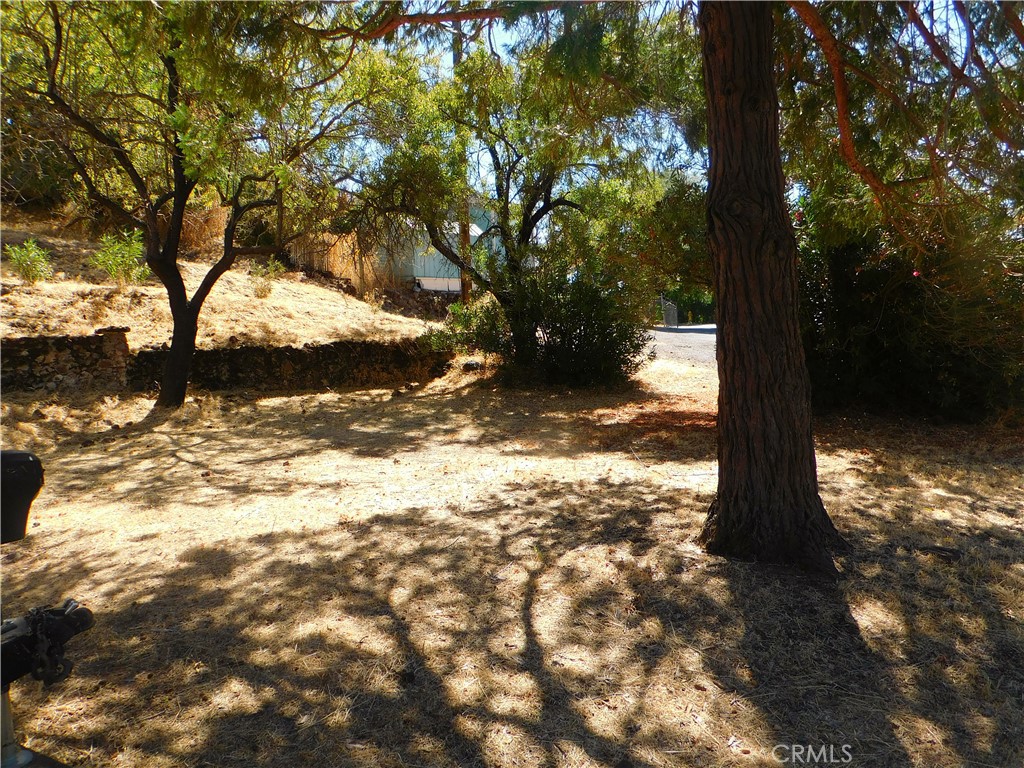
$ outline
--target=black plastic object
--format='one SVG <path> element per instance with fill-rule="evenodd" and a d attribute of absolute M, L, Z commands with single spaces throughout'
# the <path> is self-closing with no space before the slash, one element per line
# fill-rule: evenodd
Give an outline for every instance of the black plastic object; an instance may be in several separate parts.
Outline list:
<path fill-rule="evenodd" d="M 33 609 L 25 616 L 3 622 L 0 626 L 0 683 L 5 691 L 12 682 L 28 674 L 47 685 L 64 680 L 70 673 L 73 664 L 64 657 L 64 646 L 72 637 L 91 628 L 94 624 L 93 612 L 69 598 L 60 608 L 42 607 Z"/>
<path fill-rule="evenodd" d="M 2 543 L 17 541 L 25 538 L 29 511 L 44 482 L 44 474 L 42 465 L 38 457 L 27 451 L 1 451 L 0 456 L 0 530 Z"/>

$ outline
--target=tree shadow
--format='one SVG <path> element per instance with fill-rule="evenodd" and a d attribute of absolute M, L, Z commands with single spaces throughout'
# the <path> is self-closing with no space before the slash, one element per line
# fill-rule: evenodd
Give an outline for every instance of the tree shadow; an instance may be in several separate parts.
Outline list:
<path fill-rule="evenodd" d="M 170 563 L 110 564 L 114 554 L 97 546 L 89 559 L 21 558 L 4 585 L 14 611 L 23 610 L 49 585 L 68 593 L 101 589 L 97 627 L 74 641 L 76 673 L 59 696 L 78 701 L 73 732 L 41 734 L 31 718 L 27 724 L 34 743 L 83 765 L 102 764 L 117 756 L 130 765 L 493 765 L 528 754 L 535 765 L 565 764 L 566 754 L 597 764 L 656 765 L 630 749 L 629 728 L 603 727 L 578 702 L 605 698 L 623 672 L 613 666 L 577 664 L 590 654 L 620 656 L 634 675 L 629 641 L 601 626 L 603 616 L 626 611 L 629 595 L 604 583 L 577 590 L 612 550 L 631 561 L 663 544 L 645 536 L 655 516 L 675 517 L 674 500 L 654 487 L 608 484 L 580 488 L 553 483 L 534 489 L 504 489 L 459 516 L 421 507 L 316 535 L 288 532 L 186 548 Z M 23 685 L 15 708 L 45 707 L 45 694 Z M 185 735 L 174 723 L 188 720 Z M 495 506 L 504 509 L 495 524 Z"/>
<path fill-rule="evenodd" d="M 899 699 L 890 666 L 867 646 L 849 610 L 843 590 L 782 569 L 729 562 L 722 565 L 722 575 L 728 583 L 734 609 L 731 627 L 722 631 L 734 639 L 732 646 L 707 658 L 708 667 L 723 690 L 755 703 L 774 736 L 771 754 L 782 762 L 800 762 L 815 765 L 838 763 L 860 766 L 909 766 L 918 764 L 893 726 L 894 702 Z M 812 759 L 798 759 L 811 754 Z"/>
<path fill-rule="evenodd" d="M 52 695 L 18 685 L 16 707 L 34 745 L 78 764 L 141 766 L 502 766 L 775 766 L 774 746 L 834 747 L 829 756 L 854 766 L 1014 765 L 1022 761 L 1024 637 L 1016 610 L 1023 587 L 1019 514 L 977 486 L 990 465 L 979 459 L 956 478 L 928 474 L 918 465 L 933 449 L 926 444 L 896 458 L 851 439 L 833 451 L 866 452 L 837 469 L 822 469 L 822 493 L 855 550 L 841 560 L 846 579 L 829 587 L 783 570 L 706 557 L 692 542 L 705 514 L 704 503 L 650 472 L 644 480 L 500 482 L 460 507 L 423 503 L 330 528 L 284 531 L 181 546 L 140 536 L 125 554 L 100 530 L 62 539 L 48 533 L 5 550 L 4 592 L 8 616 L 62 594 L 93 596 L 98 626 L 73 642 L 76 674 Z M 636 409 L 609 426 L 594 407 L 595 430 L 609 429 L 626 443 L 696 419 L 681 408 L 663 420 Z M 500 429 L 514 407 L 551 421 L 538 427 L 548 438 L 571 409 L 522 402 L 493 413 L 481 429 Z M 932 485 L 960 496 L 941 519 L 921 508 Z M 943 527 L 942 543 L 965 554 L 953 563 L 923 549 Z M 381 403 L 391 442 L 401 442 L 400 421 Z M 340 406 L 313 403 L 306 409 L 327 420 Z M 468 409 L 492 405 L 485 393 L 469 393 Z M 996 471 L 1009 476 L 1017 460 L 1008 456 Z"/>
<path fill-rule="evenodd" d="M 467 387 L 393 395 L 383 390 L 356 390 L 329 395 L 250 398 L 238 393 L 200 396 L 181 413 L 155 408 L 135 424 L 121 425 L 100 424 L 86 432 L 68 428 L 54 432 L 54 440 L 75 450 L 61 449 L 53 472 L 48 473 L 46 491 L 65 499 L 82 497 L 103 486 L 105 500 L 142 504 L 154 510 L 180 499 L 183 487 L 211 501 L 291 496 L 299 482 L 307 490 L 338 491 L 340 478 L 305 473 L 298 457 L 333 455 L 341 461 L 400 459 L 441 446 L 485 449 L 520 458 L 575 458 L 607 452 L 630 452 L 648 463 L 669 449 L 677 459 L 710 460 L 714 455 L 714 420 L 697 411 L 654 408 L 659 396 L 636 387 L 586 393 L 571 399 L 553 389 L 520 390 L 511 395 L 482 382 Z M 623 420 L 612 419 L 622 408 L 633 409 Z M 45 465 L 52 463 L 49 455 L 41 453 Z"/>
<path fill-rule="evenodd" d="M 897 430 L 876 419 L 868 418 L 824 429 L 822 441 L 830 451 L 851 453 L 845 470 L 824 478 L 821 491 L 843 530 L 850 532 L 858 545 L 843 563 L 847 576 L 842 588 L 866 646 L 890 668 L 885 685 L 888 709 L 897 734 L 920 764 L 1014 765 L 1024 763 L 1024 603 L 1024 510 L 1019 503 L 1024 487 L 1024 451 L 1019 433 L 992 427 L 941 427 L 911 423 Z"/>

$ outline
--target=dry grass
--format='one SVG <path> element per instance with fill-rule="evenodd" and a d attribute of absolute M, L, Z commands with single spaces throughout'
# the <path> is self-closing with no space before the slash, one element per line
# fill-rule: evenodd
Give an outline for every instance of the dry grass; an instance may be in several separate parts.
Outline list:
<path fill-rule="evenodd" d="M 898 428 L 875 422 L 826 421 L 819 427 L 822 495 L 856 550 L 840 562 L 847 575 L 838 587 L 823 587 L 791 573 L 707 557 L 692 543 L 714 486 L 713 371 L 661 361 L 644 372 L 636 388 L 595 394 L 537 390 L 509 392 L 460 372 L 404 395 L 370 391 L 249 400 L 233 394 L 196 396 L 180 414 L 155 416 L 144 398 L 63 401 L 4 400 L 5 444 L 38 449 L 49 474 L 28 540 L 4 547 L 5 613 L 74 594 L 98 612 L 98 627 L 74 641 L 75 676 L 50 692 L 18 683 L 15 704 L 29 744 L 82 766 L 750 766 L 778 765 L 770 753 L 776 743 L 849 746 L 856 766 L 1011 766 L 1022 764 L 1024 673 L 1021 450 L 1016 435 L 990 430 Z M 933 544 L 960 549 L 963 559 L 950 563 L 920 548 Z"/>
<path fill-rule="evenodd" d="M 4 291 L 0 332 L 5 336 L 72 334 L 87 335 L 102 327 L 127 326 L 129 348 L 155 347 L 169 343 L 172 325 L 166 293 L 155 277 L 143 284 L 119 290 L 105 275 L 87 263 L 96 246 L 88 241 L 67 239 L 54 234 L 39 234 L 39 224 L 33 220 L 20 225 L 5 220 L 2 242 L 16 244 L 31 236 L 52 252 L 56 278 L 31 285 L 24 284 L 2 263 Z M 386 313 L 342 292 L 313 284 L 297 272 L 287 273 L 275 283 L 267 298 L 256 298 L 245 264 L 239 264 L 220 279 L 202 308 L 197 343 L 200 348 L 213 348 L 230 344 L 297 345 L 304 343 L 327 343 L 342 339 L 391 340 L 421 335 L 427 326 L 422 321 Z M 210 263 L 181 261 L 181 270 L 190 294 L 196 289 L 210 267 Z"/>
<path fill-rule="evenodd" d="M 484 374 L 453 373 L 424 387 L 256 398 L 239 393 L 197 393 L 177 414 L 156 413 L 142 396 L 51 398 L 4 394 L 3 446 L 33 449 L 42 456 L 48 481 L 33 508 L 31 536 L 3 548 L 4 615 L 74 595 L 97 612 L 97 627 L 72 642 L 76 673 L 49 692 L 28 681 L 14 685 L 15 707 L 26 743 L 76 765 L 128 768 L 422 766 L 776 766 L 777 743 L 828 747 L 855 766 L 940 768 L 1024 765 L 1024 457 L 1021 434 L 995 428 L 946 428 L 833 418 L 818 424 L 821 495 L 855 550 L 839 561 L 846 578 L 828 587 L 783 570 L 707 557 L 693 543 L 715 485 L 715 371 L 660 360 L 644 369 L 634 387 L 598 393 L 500 389 Z"/>

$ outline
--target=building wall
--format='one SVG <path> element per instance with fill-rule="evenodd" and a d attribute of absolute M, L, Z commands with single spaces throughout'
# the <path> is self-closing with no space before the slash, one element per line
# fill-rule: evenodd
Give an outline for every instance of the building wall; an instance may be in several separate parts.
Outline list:
<path fill-rule="evenodd" d="M 427 290 L 455 292 L 459 290 L 460 270 L 431 245 L 427 236 L 423 234 L 412 247 L 406 257 L 398 259 L 398 267 L 395 275 L 405 282 L 419 281 L 421 287 Z M 470 239 L 473 243 L 492 223 L 489 212 L 481 206 L 473 204 L 470 208 Z M 450 221 L 446 226 L 445 233 L 453 245 L 458 243 L 459 235 L 458 222 Z"/>
<path fill-rule="evenodd" d="M 305 235 L 292 242 L 289 246 L 290 258 L 297 267 L 309 267 L 318 271 L 348 280 L 359 295 L 394 287 L 402 279 L 387 260 L 379 254 L 366 254 L 359 249 L 354 235 L 340 236 L 325 234 L 321 235 Z"/>
<path fill-rule="evenodd" d="M 460 270 L 432 246 L 425 232 L 419 232 L 411 244 L 397 252 L 366 254 L 358 249 L 355 236 L 309 235 L 298 238 L 289 246 L 292 260 L 297 266 L 306 266 L 350 281 L 357 292 L 362 295 L 370 291 L 399 287 L 412 287 L 418 280 L 422 289 L 440 291 L 459 291 Z M 481 206 L 471 206 L 471 242 L 475 240 L 491 223 L 488 212 Z M 453 245 L 458 243 L 458 223 L 449 221 L 445 232 Z"/>

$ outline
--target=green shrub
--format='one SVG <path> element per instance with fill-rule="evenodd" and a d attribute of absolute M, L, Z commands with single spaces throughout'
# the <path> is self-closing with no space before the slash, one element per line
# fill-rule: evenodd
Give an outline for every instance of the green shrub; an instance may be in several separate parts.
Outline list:
<path fill-rule="evenodd" d="M 272 256 L 265 265 L 253 262 L 250 266 L 249 271 L 250 283 L 257 298 L 266 299 L 271 293 L 274 282 L 286 272 L 286 266 Z"/>
<path fill-rule="evenodd" d="M 570 384 L 593 385 L 626 380 L 649 358 L 645 353 L 651 339 L 645 318 L 647 301 L 639 301 L 625 283 L 592 262 L 586 262 L 574 268 L 557 258 L 536 275 L 532 300 L 536 308 L 538 334 L 537 363 L 546 380 Z"/>
<path fill-rule="evenodd" d="M 510 343 L 510 330 L 502 309 L 493 296 L 488 294 L 466 305 L 459 302 L 453 303 L 448 310 L 448 315 L 441 329 L 430 335 L 430 340 L 436 348 L 449 349 L 463 353 L 478 351 L 488 354 L 508 355 L 511 350 Z"/>
<path fill-rule="evenodd" d="M 503 300 L 490 296 L 467 305 L 452 305 L 444 327 L 435 337 L 436 342 L 461 350 L 474 349 L 501 356 L 504 370 L 536 376 L 547 382 L 588 386 L 621 381 L 634 374 L 648 357 L 646 352 L 650 339 L 644 316 L 648 299 L 635 296 L 622 281 L 592 259 L 573 264 L 569 259 L 546 254 L 538 265 L 512 283 L 507 279 L 496 288 Z"/>
<path fill-rule="evenodd" d="M 53 277 L 53 269 L 49 260 L 49 251 L 39 246 L 34 239 L 28 239 L 21 245 L 7 245 L 6 250 L 9 263 L 19 277 L 26 282 L 30 284 Z"/>
<path fill-rule="evenodd" d="M 143 245 L 141 232 L 135 230 L 127 233 L 102 235 L 100 242 L 100 248 L 90 259 L 91 265 L 106 272 L 119 286 L 141 283 L 150 277 L 151 272 L 148 266 L 143 260 Z"/>
<path fill-rule="evenodd" d="M 948 234 L 933 238 L 927 251 L 901 247 L 879 227 L 867 232 L 805 238 L 800 260 L 802 332 L 816 406 L 892 410 L 908 415 L 959 420 L 979 420 L 1024 402 L 1024 286 L 1021 259 L 991 251 L 958 248 Z"/>

